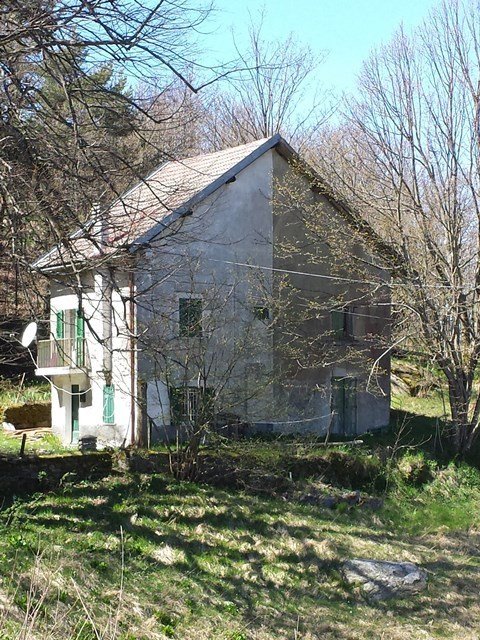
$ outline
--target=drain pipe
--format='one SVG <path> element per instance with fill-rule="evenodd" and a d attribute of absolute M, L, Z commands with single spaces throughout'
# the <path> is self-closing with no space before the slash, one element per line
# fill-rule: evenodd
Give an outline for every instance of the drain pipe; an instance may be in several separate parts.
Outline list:
<path fill-rule="evenodd" d="M 103 373 L 106 385 L 112 385 L 112 361 L 113 357 L 112 352 L 112 294 L 113 290 L 112 279 L 112 275 L 110 272 L 106 272 L 102 277 L 103 325 Z"/>
<path fill-rule="evenodd" d="M 130 419 L 131 423 L 131 443 L 132 445 L 136 444 L 136 411 L 135 407 L 136 395 L 136 375 L 135 368 L 137 359 L 135 354 L 136 340 L 135 333 L 136 329 L 135 316 L 135 302 L 134 298 L 135 290 L 135 279 L 133 269 L 130 274 L 129 310 L 130 353 L 130 385 L 131 407 Z"/>

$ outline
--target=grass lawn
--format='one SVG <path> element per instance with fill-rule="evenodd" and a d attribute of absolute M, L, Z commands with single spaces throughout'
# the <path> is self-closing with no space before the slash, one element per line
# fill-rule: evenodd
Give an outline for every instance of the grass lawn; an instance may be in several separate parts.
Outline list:
<path fill-rule="evenodd" d="M 422 397 L 402 395 L 392 395 L 391 402 L 391 409 L 398 410 L 431 418 L 443 418 L 450 415 L 448 400 L 447 396 L 442 396 L 439 392 L 435 392 L 427 397 Z"/>
<path fill-rule="evenodd" d="M 472 467 L 441 464 L 431 480 L 420 487 L 398 480 L 400 467 L 413 463 L 416 455 L 442 457 L 444 436 L 438 400 L 415 399 L 415 406 L 405 405 L 394 411 L 391 431 L 362 437 L 365 445 L 354 449 L 353 459 L 363 468 L 375 468 L 379 460 L 379 452 L 397 449 L 403 453 L 385 493 L 385 505 L 377 511 L 343 505 L 335 510 L 300 503 L 294 494 L 263 497 L 257 485 L 256 492 L 182 482 L 163 475 L 115 475 L 102 480 L 63 485 L 59 490 L 0 503 L 0 640 L 226 640 L 377 640 L 434 639 L 478 640 L 480 625 L 480 472 Z M 342 560 L 355 557 L 410 561 L 420 564 L 429 574 L 428 590 L 409 599 L 370 604 L 343 581 L 340 570 Z M 243 466 L 287 477 L 290 469 L 306 468 L 305 484 L 316 460 L 326 452 L 317 442 L 280 439 L 274 442 L 243 442 L 222 444 L 218 453 Z M 333 450 L 332 464 L 350 449 L 344 445 Z M 34 445 L 48 451 L 48 437 Z M 12 441 L 0 435 L 0 451 Z M 374 490 L 373 484 L 361 488 Z"/>
<path fill-rule="evenodd" d="M 71 450 L 63 446 L 57 437 L 50 433 L 45 434 L 37 438 L 27 433 L 27 437 L 25 449 L 26 454 L 35 453 L 41 455 L 41 454 L 62 453 Z M 21 437 L 9 435 L 9 432 L 3 432 L 0 428 L 0 454 L 13 455 L 19 455 L 21 444 Z"/>
<path fill-rule="evenodd" d="M 0 637 L 4 640 L 27 638 L 153 640 L 167 637 L 194 640 L 317 640 L 325 638 L 360 639 L 450 638 L 478 640 L 480 617 L 478 586 L 480 578 L 480 515 L 474 506 L 480 499 L 478 476 L 467 491 L 462 493 L 453 470 L 438 486 L 389 498 L 382 510 L 373 513 L 358 509 L 337 512 L 276 499 L 175 481 L 163 476 L 116 477 L 68 486 L 58 492 L 20 500 L 0 513 Z M 369 605 L 343 582 L 339 569 L 340 561 L 353 556 L 419 562 L 430 574 L 428 591 L 409 599 Z"/>
<path fill-rule="evenodd" d="M 27 403 L 50 402 L 50 385 L 44 381 L 35 383 L 29 382 L 25 384 L 16 384 L 10 380 L 0 379 L 0 411 L 9 406 Z"/>

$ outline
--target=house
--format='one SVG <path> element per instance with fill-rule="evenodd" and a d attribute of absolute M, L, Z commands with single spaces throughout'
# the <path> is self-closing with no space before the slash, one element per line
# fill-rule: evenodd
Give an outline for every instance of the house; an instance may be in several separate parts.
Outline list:
<path fill-rule="evenodd" d="M 323 182 L 279 135 L 237 147 L 182 160 L 166 162 L 102 211 L 94 211 L 91 220 L 64 243 L 40 258 L 33 266 L 51 279 L 50 340 L 39 340 L 37 375 L 49 378 L 52 385 L 52 428 L 67 444 L 82 436 L 93 435 L 101 442 L 118 445 L 172 438 L 191 424 L 209 420 L 216 424 L 247 423 L 258 432 L 336 434 L 351 436 L 389 424 L 389 273 L 381 266 L 381 243 L 366 223 L 344 203 L 336 200 Z"/>

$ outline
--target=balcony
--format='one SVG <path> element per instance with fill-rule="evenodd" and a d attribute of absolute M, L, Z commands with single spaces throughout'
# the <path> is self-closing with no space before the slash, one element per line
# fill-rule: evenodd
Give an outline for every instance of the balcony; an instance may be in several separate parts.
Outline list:
<path fill-rule="evenodd" d="M 82 372 L 90 368 L 87 348 L 85 339 L 81 338 L 69 338 L 65 339 L 43 340 L 37 342 L 37 375 L 50 375 L 70 373 L 74 371 Z"/>

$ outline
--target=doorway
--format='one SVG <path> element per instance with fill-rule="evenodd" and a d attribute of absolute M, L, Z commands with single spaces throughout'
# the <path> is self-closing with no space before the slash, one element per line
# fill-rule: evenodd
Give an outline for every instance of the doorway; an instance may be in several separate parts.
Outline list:
<path fill-rule="evenodd" d="M 72 444 L 78 443 L 79 433 L 79 412 L 80 400 L 79 385 L 72 385 L 71 388 L 71 440 Z"/>
<path fill-rule="evenodd" d="M 343 376 L 341 377 L 333 377 L 331 381 L 332 392 L 331 399 L 332 423 L 332 431 L 340 435 L 355 435 L 357 432 L 357 382 L 356 378 Z"/>

